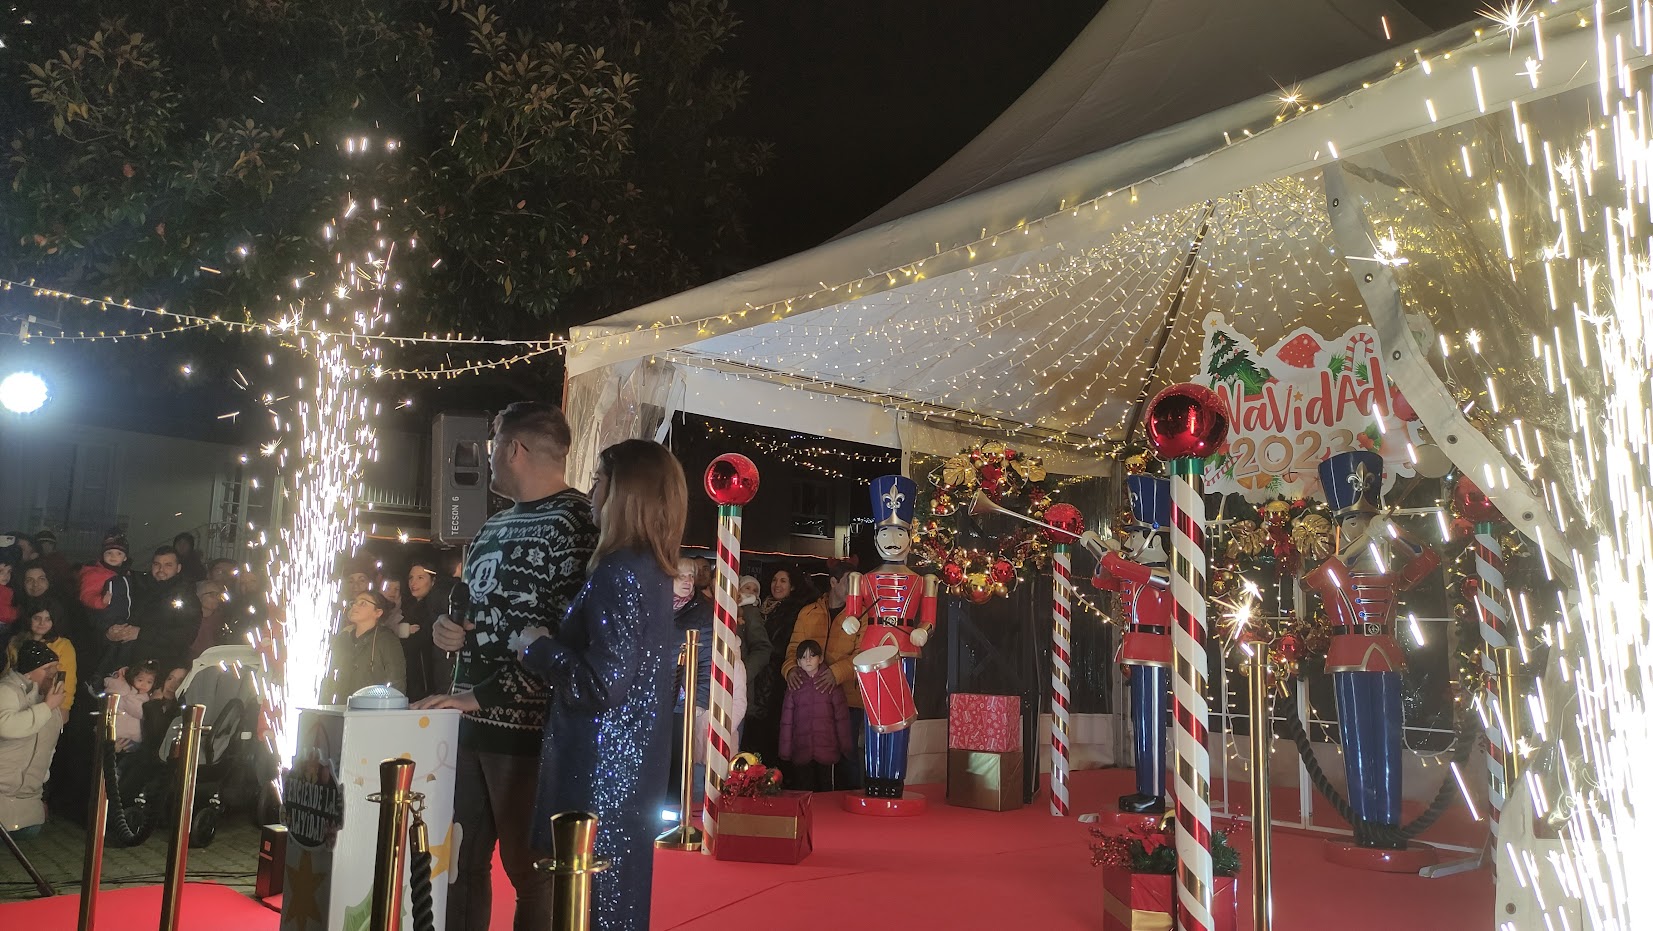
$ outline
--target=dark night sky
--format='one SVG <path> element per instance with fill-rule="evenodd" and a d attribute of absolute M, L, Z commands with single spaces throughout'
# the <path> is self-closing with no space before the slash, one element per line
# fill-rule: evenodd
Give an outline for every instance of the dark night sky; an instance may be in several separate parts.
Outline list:
<path fill-rule="evenodd" d="M 893 3 L 869 0 L 833 3 L 820 0 L 739 0 L 737 9 L 743 20 L 728 57 L 752 77 L 749 96 L 731 128 L 774 144 L 773 168 L 751 186 L 750 231 L 756 261 L 769 262 L 822 242 L 889 202 L 960 149 L 1032 84 L 1102 7 L 1102 0 L 960 0 Z"/>

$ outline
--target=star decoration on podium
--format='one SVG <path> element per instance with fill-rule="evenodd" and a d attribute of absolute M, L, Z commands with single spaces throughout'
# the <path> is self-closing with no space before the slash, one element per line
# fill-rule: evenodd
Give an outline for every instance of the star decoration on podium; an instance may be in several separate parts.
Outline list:
<path fill-rule="evenodd" d="M 316 896 L 328 874 L 316 871 L 311 851 L 302 850 L 296 866 L 291 865 L 287 867 L 283 901 L 283 915 L 291 921 L 283 922 L 286 927 L 307 928 L 321 923 L 322 913 Z"/>
<path fill-rule="evenodd" d="M 431 877 L 433 882 L 449 870 L 452 864 L 454 855 L 457 849 L 461 828 L 457 822 L 452 822 L 444 840 L 439 843 L 431 843 L 430 850 L 432 859 L 431 870 Z"/>

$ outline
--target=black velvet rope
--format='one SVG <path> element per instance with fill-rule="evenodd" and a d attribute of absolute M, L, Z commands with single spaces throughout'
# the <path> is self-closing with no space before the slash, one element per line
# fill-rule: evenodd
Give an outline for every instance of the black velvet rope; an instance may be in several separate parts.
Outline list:
<path fill-rule="evenodd" d="M 1315 754 L 1298 711 L 1288 696 L 1282 695 L 1277 699 L 1275 712 L 1285 725 L 1286 735 L 1296 746 L 1300 757 L 1314 787 L 1353 828 L 1356 842 L 1366 846 L 1378 846 L 1402 849 L 1414 838 L 1432 826 L 1452 803 L 1454 777 L 1450 774 L 1444 777 L 1429 807 L 1411 822 L 1398 828 L 1360 819 L 1325 774 Z M 1476 742 L 1461 723 L 1457 729 L 1453 751 L 1454 762 L 1461 764 L 1467 759 Z"/>
<path fill-rule="evenodd" d="M 103 776 L 109 807 L 108 825 L 117 844 L 124 847 L 138 846 L 145 842 L 153 831 L 155 819 L 151 817 L 146 796 L 141 791 L 133 807 L 139 822 L 136 828 L 132 827 L 127 817 L 127 807 L 120 788 L 118 769 L 116 763 L 116 750 L 114 741 L 105 741 L 103 752 Z M 88 830 L 95 830 L 95 825 L 87 825 Z"/>
<path fill-rule="evenodd" d="M 432 866 L 432 856 L 426 844 L 412 844 L 410 859 L 410 885 L 413 925 L 415 931 L 435 931 L 433 906 L 431 870 Z M 410 828 L 410 837 L 419 837 L 423 833 L 413 829 L 423 822 L 415 813 L 413 824 Z"/>

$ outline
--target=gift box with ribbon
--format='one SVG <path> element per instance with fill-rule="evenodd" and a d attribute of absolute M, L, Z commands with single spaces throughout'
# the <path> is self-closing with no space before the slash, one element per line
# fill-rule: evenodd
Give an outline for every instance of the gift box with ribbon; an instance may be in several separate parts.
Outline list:
<path fill-rule="evenodd" d="M 783 791 L 778 794 L 754 797 L 726 797 L 721 800 L 713 851 L 718 860 L 795 864 L 807 857 L 812 849 L 812 792 Z"/>
<path fill-rule="evenodd" d="M 1171 875 L 1134 872 L 1126 869 L 1109 868 L 1103 870 L 1103 931 L 1171 931 L 1176 907 L 1175 877 Z M 1236 931 L 1238 924 L 1238 902 L 1237 881 L 1235 877 L 1218 876 L 1215 880 L 1212 905 L 1213 931 Z"/>
<path fill-rule="evenodd" d="M 948 735 L 949 749 L 1001 753 L 1019 751 L 1024 747 L 1020 698 L 1012 695 L 999 695 L 955 693 L 949 696 Z"/>

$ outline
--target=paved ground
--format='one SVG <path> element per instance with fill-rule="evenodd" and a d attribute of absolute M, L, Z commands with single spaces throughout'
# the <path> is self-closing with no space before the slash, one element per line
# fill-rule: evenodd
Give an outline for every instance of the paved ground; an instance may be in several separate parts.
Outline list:
<path fill-rule="evenodd" d="M 188 879 L 219 882 L 241 892 L 252 892 L 260 833 L 245 814 L 237 813 L 227 816 L 210 847 L 189 850 L 186 874 Z M 79 824 L 65 820 L 53 820 L 39 836 L 17 842 L 23 852 L 60 895 L 78 893 L 83 860 L 85 833 Z M 168 839 L 159 830 L 142 845 L 126 849 L 107 844 L 103 867 L 102 888 L 161 883 L 163 878 Z M 26 872 L 4 847 L 0 847 L 0 902 L 32 898 L 38 895 Z"/>

